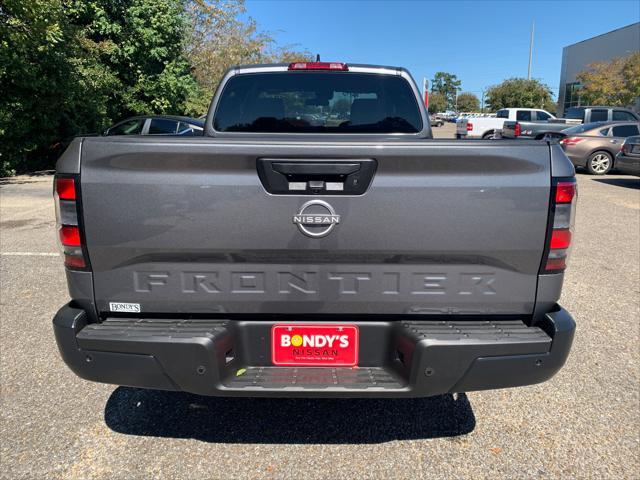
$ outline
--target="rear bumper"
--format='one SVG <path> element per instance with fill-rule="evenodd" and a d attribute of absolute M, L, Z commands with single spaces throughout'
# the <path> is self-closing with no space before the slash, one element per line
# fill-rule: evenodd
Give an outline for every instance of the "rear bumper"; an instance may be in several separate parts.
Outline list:
<path fill-rule="evenodd" d="M 99 324 L 87 324 L 87 314 L 82 310 L 66 304 L 53 319 L 56 340 L 63 360 L 80 377 L 94 381 L 147 388 L 185 391 L 198 394 L 220 396 L 312 397 L 422 397 L 447 393 L 520 386 L 542 382 L 552 377 L 565 364 L 573 339 L 576 324 L 569 313 L 559 307 L 545 316 L 544 321 L 533 327 L 527 327 L 521 320 L 446 320 L 430 321 L 407 318 L 390 321 L 355 321 L 360 331 L 359 368 L 301 368 L 273 367 L 270 363 L 270 328 L 277 321 L 227 320 L 108 319 Z"/>
<path fill-rule="evenodd" d="M 624 155 L 620 153 L 616 156 L 614 165 L 616 169 L 623 173 L 640 176 L 640 156 L 633 157 Z"/>

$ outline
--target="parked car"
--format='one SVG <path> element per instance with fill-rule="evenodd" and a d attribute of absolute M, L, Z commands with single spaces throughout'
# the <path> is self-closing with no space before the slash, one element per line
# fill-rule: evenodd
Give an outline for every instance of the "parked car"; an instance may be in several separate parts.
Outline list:
<path fill-rule="evenodd" d="M 444 125 L 444 120 L 440 117 L 435 115 L 431 115 L 429 116 L 430 120 L 430 125 L 433 127 L 440 127 Z"/>
<path fill-rule="evenodd" d="M 625 139 L 620 151 L 616 156 L 615 163 L 615 168 L 621 172 L 633 175 L 640 176 L 640 136 L 632 136 Z"/>
<path fill-rule="evenodd" d="M 566 154 L 575 166 L 586 168 L 592 175 L 603 175 L 609 172 L 615 165 L 614 160 L 625 139 L 630 136 L 640 135 L 640 122 L 627 123 L 593 122 L 594 123 L 583 124 L 568 128 L 561 132 L 564 136 L 559 142 Z"/>
<path fill-rule="evenodd" d="M 125 135 L 169 135 L 192 136 L 202 136 L 205 120 L 182 116 L 173 116 L 163 115 L 161 116 L 138 116 L 128 118 L 114 125 L 106 130 L 103 134 L 104 136 Z"/>
<path fill-rule="evenodd" d="M 452 113 L 445 116 L 446 121 L 452 123 L 456 123 L 457 119 L 457 114 L 453 113 Z"/>
<path fill-rule="evenodd" d="M 628 109 L 616 107 L 572 107 L 567 110 L 567 115 L 563 118 L 553 118 L 546 121 L 528 121 L 522 120 L 505 122 L 503 126 L 502 136 L 506 138 L 512 138 L 515 136 L 529 138 L 540 139 L 557 136 L 554 134 L 562 131 L 572 124 L 577 124 L 599 122 L 626 121 L 636 122 L 640 121 L 640 117 L 635 113 Z"/>
<path fill-rule="evenodd" d="M 576 187 L 573 167 L 559 145 L 511 140 L 478 147 L 468 143 L 434 138 L 417 85 L 406 69 L 337 63 L 300 62 L 291 64 L 236 66 L 224 75 L 202 138 L 132 138 L 125 143 L 108 136 L 76 139 L 57 163 L 55 182 L 57 221 L 71 300 L 54 316 L 53 329 L 62 358 L 81 378 L 115 384 L 224 396 L 296 397 L 416 397 L 535 384 L 551 378 L 566 362 L 576 327 L 571 315 L 558 304 L 572 237 Z M 337 121 L 316 124 L 303 119 L 306 114 L 337 99 L 349 98 L 350 106 Z"/>
<path fill-rule="evenodd" d="M 540 109 L 518 108 L 507 108 L 496 111 L 496 117 L 491 117 L 463 118 L 458 121 L 456 127 L 456 138 L 480 138 L 485 139 L 492 138 L 497 132 L 503 128 L 503 124 L 508 120 L 517 121 L 544 121 L 554 117 L 550 113 Z"/>
<path fill-rule="evenodd" d="M 199 136 L 203 135 L 203 129 L 206 116 L 197 119 L 181 116 L 138 116 L 128 118 L 117 123 L 103 132 L 102 135 L 108 136 L 121 135 L 166 135 Z M 101 133 L 82 133 L 82 134 L 67 137 L 49 146 L 48 150 L 48 154 L 51 158 L 56 159 L 65 151 L 74 138 L 79 137 L 99 136 Z"/>
<path fill-rule="evenodd" d="M 640 121 L 640 117 L 634 112 L 628 109 L 619 107 L 597 106 L 582 106 L 580 107 L 570 107 L 565 113 L 564 118 L 570 120 L 578 120 L 584 123 L 600 121 L 620 121 L 624 122 L 631 121 Z"/>

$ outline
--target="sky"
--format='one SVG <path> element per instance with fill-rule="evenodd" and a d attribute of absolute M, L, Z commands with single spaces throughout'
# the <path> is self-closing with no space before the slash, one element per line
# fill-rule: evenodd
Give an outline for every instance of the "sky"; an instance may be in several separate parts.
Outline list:
<path fill-rule="evenodd" d="M 257 22 L 259 30 L 270 32 L 280 45 L 293 45 L 321 56 L 321 60 L 401 66 L 408 69 L 421 86 L 423 77 L 430 80 L 437 71 L 454 72 L 462 82 L 462 90 L 473 92 L 480 98 L 482 90 L 507 78 L 527 76 L 531 25 L 535 21 L 532 77 L 547 84 L 557 96 L 563 47 L 600 34 L 640 21 L 640 0 L 620 1 L 573 0 L 569 1 L 540 0 L 536 1 L 503 0 L 495 1 L 377 1 L 359 0 L 351 1 L 329 0 L 320 1 L 286 0 L 246 0 L 247 14 Z"/>

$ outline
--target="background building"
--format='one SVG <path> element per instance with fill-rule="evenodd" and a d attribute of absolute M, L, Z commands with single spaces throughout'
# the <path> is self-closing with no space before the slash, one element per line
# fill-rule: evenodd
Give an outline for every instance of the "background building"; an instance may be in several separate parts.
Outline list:
<path fill-rule="evenodd" d="M 567 108 L 580 105 L 580 99 L 577 93 L 579 85 L 575 75 L 588 68 L 589 64 L 596 62 L 609 61 L 617 57 L 625 57 L 640 49 L 640 22 L 638 22 L 568 46 L 563 49 L 561 72 L 558 99 L 558 115 L 562 116 Z M 636 109 L 640 110 L 640 99 L 636 99 Z"/>

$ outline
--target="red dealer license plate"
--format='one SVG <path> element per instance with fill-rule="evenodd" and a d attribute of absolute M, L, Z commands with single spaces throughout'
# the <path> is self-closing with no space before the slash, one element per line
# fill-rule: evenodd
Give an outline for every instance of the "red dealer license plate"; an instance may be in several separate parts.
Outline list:
<path fill-rule="evenodd" d="M 281 324 L 272 326 L 272 364 L 279 366 L 356 366 L 358 361 L 358 348 L 359 334 L 358 327 L 354 325 L 334 325 Z"/>

